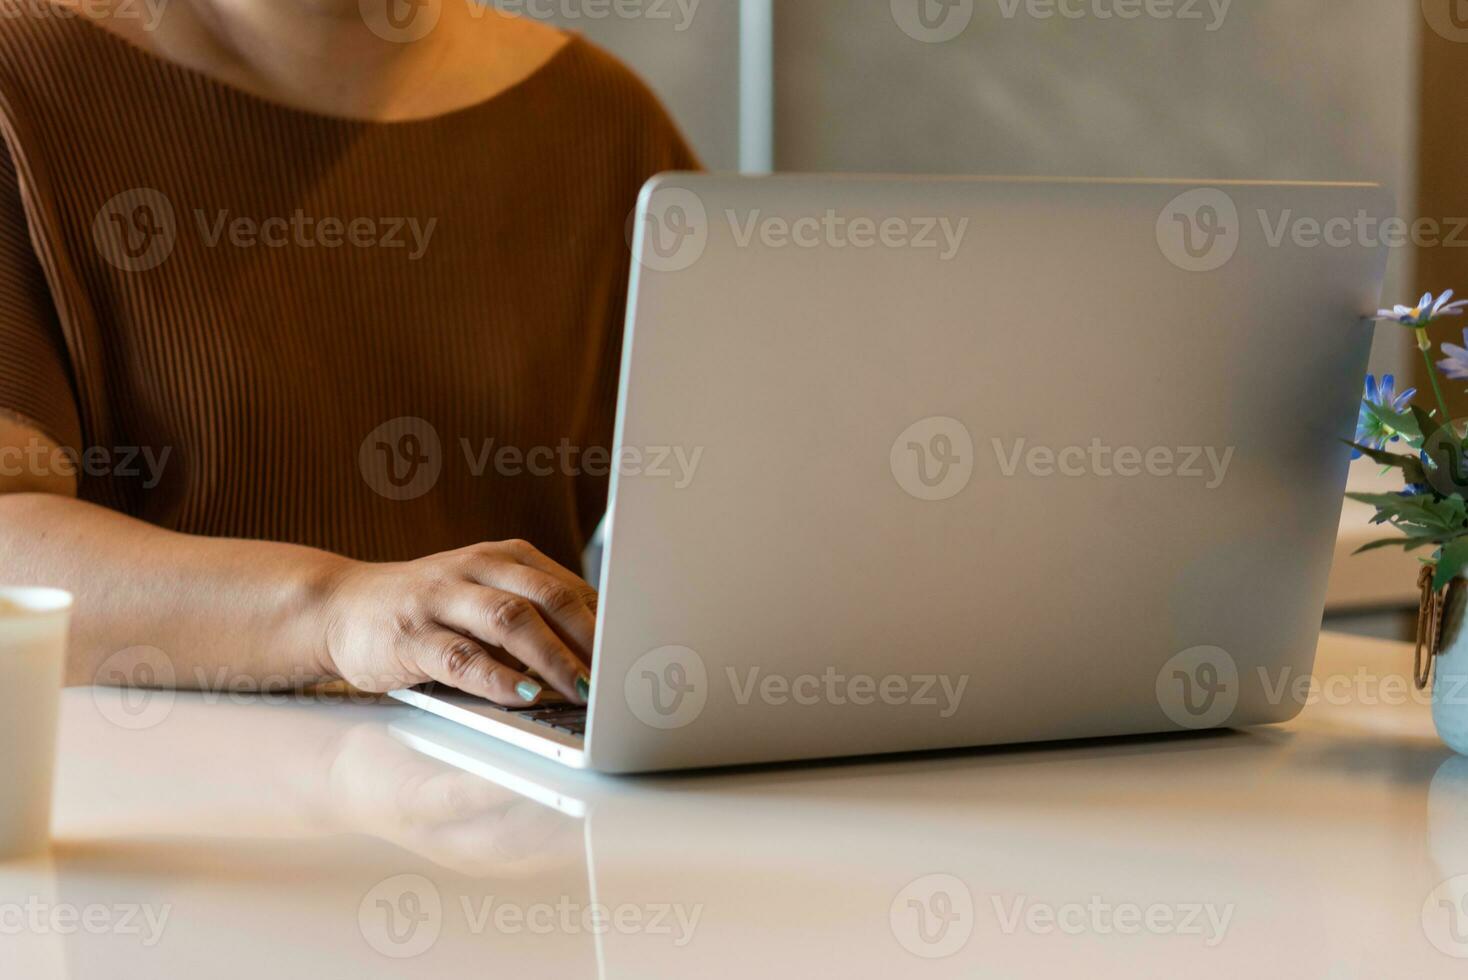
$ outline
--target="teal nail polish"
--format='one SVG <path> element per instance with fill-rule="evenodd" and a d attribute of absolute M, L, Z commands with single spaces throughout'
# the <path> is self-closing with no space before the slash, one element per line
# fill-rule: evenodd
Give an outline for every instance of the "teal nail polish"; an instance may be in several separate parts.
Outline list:
<path fill-rule="evenodd" d="M 518 695 L 527 703 L 536 701 L 542 691 L 542 687 L 533 681 L 525 680 L 517 684 L 515 688 Z"/>
<path fill-rule="evenodd" d="M 582 674 L 577 677 L 575 684 L 576 694 L 581 700 L 585 701 L 589 700 L 590 688 L 590 679 L 586 674 Z"/>

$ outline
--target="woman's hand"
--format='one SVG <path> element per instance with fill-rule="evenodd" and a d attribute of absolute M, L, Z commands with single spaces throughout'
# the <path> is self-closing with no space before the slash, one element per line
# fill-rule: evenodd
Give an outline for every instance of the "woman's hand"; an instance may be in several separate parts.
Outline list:
<path fill-rule="evenodd" d="M 433 680 L 505 706 L 524 706 L 540 699 L 543 685 L 523 672 L 528 668 L 578 705 L 587 703 L 597 595 L 585 581 L 522 541 L 482 544 L 405 563 L 376 564 L 348 562 L 335 573 L 325 605 L 325 648 L 330 670 L 362 690 L 380 693 Z"/>

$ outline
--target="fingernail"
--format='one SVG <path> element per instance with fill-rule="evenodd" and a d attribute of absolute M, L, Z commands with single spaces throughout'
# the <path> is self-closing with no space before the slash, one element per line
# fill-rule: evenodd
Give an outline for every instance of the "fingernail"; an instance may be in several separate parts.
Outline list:
<path fill-rule="evenodd" d="M 530 680 L 526 680 L 518 683 L 515 689 L 517 693 L 525 702 L 530 703 L 536 701 L 542 692 L 542 686 Z"/>
<path fill-rule="evenodd" d="M 590 678 L 585 673 L 578 675 L 575 683 L 575 687 L 578 698 L 584 701 L 588 701 L 590 692 Z"/>

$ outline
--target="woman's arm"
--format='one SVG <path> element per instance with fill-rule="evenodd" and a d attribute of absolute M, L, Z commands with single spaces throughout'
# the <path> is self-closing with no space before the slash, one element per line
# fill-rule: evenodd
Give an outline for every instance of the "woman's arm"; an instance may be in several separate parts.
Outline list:
<path fill-rule="evenodd" d="M 167 657 L 180 688 L 252 683 L 282 689 L 341 677 L 365 690 L 381 692 L 434 679 L 502 704 L 521 705 L 539 698 L 541 685 L 516 667 L 527 666 L 576 703 L 585 702 L 595 621 L 595 593 L 581 579 L 522 542 L 489 543 L 408 563 L 367 564 L 311 548 L 271 542 L 205 538 L 171 532 L 76 499 L 75 478 L 53 465 L 35 465 L 56 447 L 35 429 L 0 420 L 0 547 L 9 582 L 64 587 L 77 596 L 66 680 L 73 685 L 115 681 L 97 672 L 115 653 L 137 647 L 157 648 Z"/>

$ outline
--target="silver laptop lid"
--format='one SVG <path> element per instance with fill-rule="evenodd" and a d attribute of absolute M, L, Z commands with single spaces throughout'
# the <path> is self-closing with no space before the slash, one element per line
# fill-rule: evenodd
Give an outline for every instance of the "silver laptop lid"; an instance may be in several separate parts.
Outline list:
<path fill-rule="evenodd" d="M 1369 233 L 1392 208 L 1376 186 L 665 175 L 645 188 L 636 218 L 635 260 L 588 747 L 590 765 L 603 770 L 643 770 L 1239 725 L 1287 719 L 1298 705 L 1277 695 L 1278 677 L 1310 670 L 1355 415 L 1387 251 Z"/>

